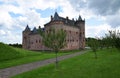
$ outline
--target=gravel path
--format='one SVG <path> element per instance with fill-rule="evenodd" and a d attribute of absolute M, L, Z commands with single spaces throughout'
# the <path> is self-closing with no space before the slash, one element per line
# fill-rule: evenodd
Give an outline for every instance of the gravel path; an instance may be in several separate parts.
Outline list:
<path fill-rule="evenodd" d="M 42 61 L 34 62 L 26 64 L 21 65 L 8 68 L 2 69 L 0 71 L 0 78 L 10 78 L 10 77 L 21 73 L 26 72 L 39 67 L 47 65 L 51 63 L 54 63 L 55 62 L 55 58 L 51 58 L 51 59 L 44 60 Z M 77 52 L 73 54 L 66 55 L 58 57 L 58 61 L 59 61 L 69 58 L 82 54 L 86 53 L 88 51 L 84 51 L 82 52 Z"/>

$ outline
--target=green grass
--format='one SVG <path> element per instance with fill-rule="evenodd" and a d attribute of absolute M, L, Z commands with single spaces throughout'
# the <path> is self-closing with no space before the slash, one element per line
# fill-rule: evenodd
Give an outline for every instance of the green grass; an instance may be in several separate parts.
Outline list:
<path fill-rule="evenodd" d="M 51 64 L 34 70 L 20 74 L 16 76 L 12 77 L 13 78 L 120 78 L 120 52 L 115 49 L 113 49 L 109 50 L 105 49 L 97 52 L 98 56 L 98 59 L 95 59 L 94 57 L 94 53 L 90 52 L 87 53 L 82 55 L 78 56 L 59 62 L 59 68 L 57 69 L 56 70 L 54 64 Z"/>
<path fill-rule="evenodd" d="M 24 64 L 28 63 L 42 60 L 55 57 L 55 53 L 53 52 L 38 52 L 25 50 L 17 48 L 14 48 L 9 46 L 2 43 L 0 43 L 0 69 L 1 69 L 13 66 Z M 74 51 L 70 52 L 64 52 L 66 53 L 62 52 L 60 52 L 59 51 L 58 56 L 60 56 L 72 53 Z"/>
<path fill-rule="evenodd" d="M 6 45 L 2 43 L 0 43 L 0 61 L 3 61 L 13 59 L 17 57 L 18 58 L 23 56 L 22 53 L 17 52 L 17 51 L 10 47 L 9 47 Z"/>

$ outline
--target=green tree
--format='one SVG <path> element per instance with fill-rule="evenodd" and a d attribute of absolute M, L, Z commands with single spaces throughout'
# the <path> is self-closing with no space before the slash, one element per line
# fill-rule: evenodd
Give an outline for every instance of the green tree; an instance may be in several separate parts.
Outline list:
<path fill-rule="evenodd" d="M 120 49 L 120 37 L 117 37 L 115 40 L 115 46 L 119 51 Z"/>
<path fill-rule="evenodd" d="M 90 38 L 88 42 L 88 46 L 91 48 L 95 55 L 96 60 L 97 58 L 97 53 L 96 52 L 99 47 L 99 43 L 97 39 L 91 38 Z"/>
<path fill-rule="evenodd" d="M 47 32 L 40 30 L 40 35 L 42 36 L 44 45 L 52 50 L 56 53 L 56 64 L 55 62 L 56 66 L 56 69 L 58 67 L 58 63 L 57 54 L 58 53 L 60 49 L 64 48 L 65 44 L 66 45 L 65 41 L 66 37 L 66 35 L 65 31 L 61 29 L 57 30 L 56 30 L 53 28 L 50 29 L 46 31 L 49 31 Z"/>
<path fill-rule="evenodd" d="M 106 40 L 106 45 L 110 47 L 115 47 L 120 50 L 120 32 L 115 30 L 114 31 L 110 30 L 108 34 L 107 33 L 105 38 Z"/>
<path fill-rule="evenodd" d="M 117 48 L 119 51 L 120 49 L 120 33 L 118 29 L 118 31 L 114 30 L 115 31 L 111 31 L 112 40 L 113 46 Z"/>

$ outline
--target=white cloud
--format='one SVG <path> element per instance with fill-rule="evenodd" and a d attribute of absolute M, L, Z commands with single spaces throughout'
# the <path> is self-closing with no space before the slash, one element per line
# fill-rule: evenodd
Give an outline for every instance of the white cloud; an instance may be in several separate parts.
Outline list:
<path fill-rule="evenodd" d="M 112 29 L 110 25 L 104 24 L 102 25 L 100 25 L 96 26 L 98 25 L 94 26 L 86 26 L 86 34 L 87 32 L 86 37 L 101 37 L 105 35 L 105 33 L 106 33 L 110 30 Z"/>
<path fill-rule="evenodd" d="M 1 35 L 0 33 L 0 35 L 1 39 L 0 37 L 0 42 L 13 43 L 19 43 L 17 42 L 21 43 L 22 37 L 20 36 L 23 36 L 17 33 L 13 33 L 12 31 L 8 31 L 0 30 Z M 1 38 L 1 36 L 2 36 L 2 37 Z"/>
<path fill-rule="evenodd" d="M 6 34 L 7 33 L 3 30 L 0 30 L 0 36 L 2 36 Z"/>
<path fill-rule="evenodd" d="M 116 28 L 116 27 L 120 27 L 120 15 L 118 14 L 120 14 L 120 10 L 119 9 L 119 13 L 113 14 L 115 15 L 107 15 L 106 18 L 106 23 L 107 21 L 110 26 L 111 24 L 111 27 Z M 108 21 L 108 19 L 109 19 L 109 20 Z"/>
<path fill-rule="evenodd" d="M 86 25 L 86 35 L 87 37 L 91 36 L 93 37 L 97 36 L 101 36 L 110 29 L 112 29 L 111 26 L 112 24 L 115 28 L 116 25 L 116 27 L 120 25 L 119 18 L 120 18 L 119 16 L 120 10 L 115 12 L 117 12 L 117 13 L 113 15 L 101 16 L 103 15 L 97 14 L 93 11 L 95 10 L 90 10 L 94 8 L 93 7 L 89 8 L 89 7 L 91 3 L 88 2 L 88 0 L 34 0 L 0 0 L 1 1 L 3 1 L 3 4 L 0 5 L 0 35 L 1 37 L 0 41 L 2 41 L 6 43 L 17 43 L 15 42 L 21 43 L 22 41 L 22 32 L 25 28 L 27 24 L 32 28 L 35 26 L 38 27 L 39 25 L 43 27 L 43 25 L 49 21 L 50 20 L 50 16 L 45 18 L 43 18 L 41 14 L 37 12 L 36 13 L 36 9 L 41 9 L 39 10 L 43 11 L 47 9 L 50 9 L 55 10 L 59 7 L 60 7 L 62 11 L 59 14 L 59 15 L 64 17 L 68 16 L 71 20 L 73 18 L 77 19 L 80 13 L 81 17 L 82 15 L 83 20 L 84 18 L 87 19 L 95 18 L 97 20 L 102 20 L 104 24 L 102 25 L 97 25 L 89 26 L 91 25 Z M 20 14 L 20 16 L 16 17 L 12 17 L 9 13 L 9 12 L 13 12 L 15 14 Z M 92 0 L 93 3 L 94 0 Z M 97 8 L 99 8 L 98 6 Z"/>

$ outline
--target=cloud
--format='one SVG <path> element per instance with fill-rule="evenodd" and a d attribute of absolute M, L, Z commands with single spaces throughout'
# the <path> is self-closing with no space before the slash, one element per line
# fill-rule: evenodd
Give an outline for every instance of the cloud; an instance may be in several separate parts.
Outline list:
<path fill-rule="evenodd" d="M 21 43 L 22 41 L 22 32 L 25 28 L 28 23 L 31 28 L 32 28 L 36 26 L 37 28 L 39 25 L 43 27 L 44 24 L 48 22 L 49 18 L 49 17 L 42 18 L 40 13 L 35 10 L 37 9 L 44 10 L 48 8 L 54 9 L 60 6 L 63 0 L 57 1 L 56 0 L 54 1 L 48 0 L 50 1 L 46 0 L 35 0 L 37 1 L 29 0 L 11 0 L 13 1 L 9 0 L 0 0 L 1 4 L 0 5 L 0 14 L 1 12 L 0 17 L 0 41 L 7 43 L 17 43 L 15 42 Z M 58 2 L 59 4 L 59 5 L 57 4 Z"/>
<path fill-rule="evenodd" d="M 77 19 L 80 14 L 84 20 L 85 17 L 86 21 L 86 35 L 87 37 L 90 36 L 94 37 L 95 36 L 103 35 L 105 31 L 107 31 L 108 28 L 112 28 L 113 27 L 118 28 L 120 25 L 120 21 L 119 23 L 120 18 L 119 13 L 120 15 L 120 4 L 119 6 L 120 1 L 118 0 L 111 0 L 113 1 L 105 0 L 67 0 L 35 0 L 37 1 L 31 0 L 0 0 L 0 38 L 1 36 L 0 41 L 2 41 L 6 43 L 10 42 L 13 43 L 19 42 L 20 44 L 22 41 L 22 32 L 25 28 L 27 24 L 33 29 L 34 26 L 38 27 L 39 25 L 42 26 L 50 20 L 50 16 L 45 17 L 42 16 L 42 11 L 46 11 L 49 16 L 50 14 L 47 10 L 49 9 L 53 11 L 60 10 L 58 14 L 61 16 L 66 17 L 67 15 L 70 19 L 74 18 Z M 38 12 L 37 10 L 38 8 L 41 12 Z M 93 22 L 88 20 L 92 20 L 93 18 Z M 92 34 L 95 32 L 96 32 L 96 34 Z M 101 20 L 99 21 L 97 21 L 97 20 Z M 44 12 L 43 13 L 44 15 Z M 92 25 L 94 26 L 91 26 Z"/>
<path fill-rule="evenodd" d="M 110 0 L 112 1 L 108 0 L 88 0 L 88 7 L 94 10 L 94 12 L 98 13 L 99 14 L 104 16 L 108 15 L 112 15 L 116 13 L 118 13 L 118 12 L 120 9 L 120 3 L 119 5 L 120 1 L 120 0 Z"/>
<path fill-rule="evenodd" d="M 112 1 L 108 0 L 69 0 L 69 1 L 72 6 L 73 7 L 77 10 L 76 11 L 80 12 L 80 14 L 81 12 L 84 17 L 85 15 L 85 18 L 89 19 L 93 17 L 99 17 L 97 16 L 101 17 L 99 18 L 100 20 L 102 16 L 102 19 L 104 16 L 104 21 L 105 21 L 107 25 L 108 23 L 111 27 L 115 28 L 113 27 L 119 27 L 120 25 L 119 21 L 120 19 L 120 15 L 119 17 L 120 11 L 120 0 L 110 0 Z"/>
<path fill-rule="evenodd" d="M 119 13 L 113 14 L 115 15 L 110 15 L 106 16 L 106 23 L 107 21 L 110 26 L 111 24 L 111 27 L 116 28 L 116 27 L 120 27 L 120 14 L 119 16 L 120 12 L 119 10 Z"/>
<path fill-rule="evenodd" d="M 6 34 L 7 33 L 3 30 L 0 30 L 0 36 L 2 36 Z"/>
<path fill-rule="evenodd" d="M 100 37 L 98 38 L 105 36 L 105 32 L 106 33 L 110 30 L 112 29 L 110 25 L 106 24 L 101 25 L 91 26 L 87 25 L 86 28 L 86 34 L 87 32 L 86 37 Z"/>

